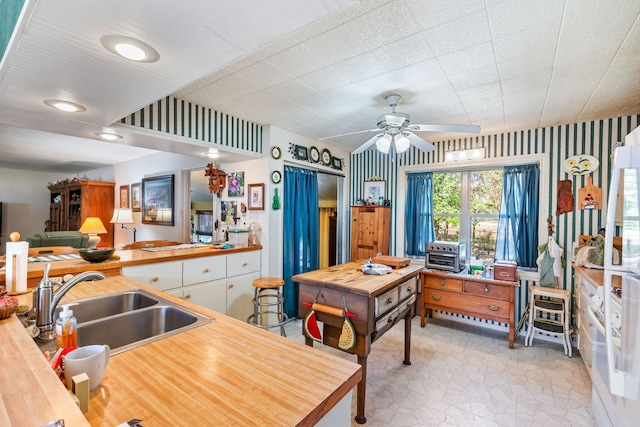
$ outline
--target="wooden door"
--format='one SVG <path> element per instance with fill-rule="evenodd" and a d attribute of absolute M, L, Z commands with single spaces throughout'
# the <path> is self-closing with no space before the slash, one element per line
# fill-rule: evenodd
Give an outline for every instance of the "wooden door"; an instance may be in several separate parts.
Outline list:
<path fill-rule="evenodd" d="M 352 207 L 351 259 L 352 261 L 363 260 L 378 254 L 389 255 L 389 224 L 390 210 L 388 207 L 366 206 L 359 206 L 357 207 Z"/>

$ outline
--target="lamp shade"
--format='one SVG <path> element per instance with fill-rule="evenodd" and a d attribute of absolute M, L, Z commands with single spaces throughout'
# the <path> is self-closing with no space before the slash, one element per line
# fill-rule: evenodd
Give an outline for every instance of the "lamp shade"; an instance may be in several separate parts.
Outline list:
<path fill-rule="evenodd" d="M 398 153 L 402 153 L 409 149 L 410 145 L 410 143 L 409 139 L 403 136 L 395 139 L 395 143 L 396 151 Z"/>
<path fill-rule="evenodd" d="M 79 230 L 81 233 L 90 234 L 103 234 L 108 232 L 99 217 L 87 217 L 83 223 Z"/>
<path fill-rule="evenodd" d="M 389 153 L 391 141 L 390 141 L 389 137 L 385 135 L 380 138 L 376 141 L 376 148 L 381 152 L 385 154 Z"/>
<path fill-rule="evenodd" d="M 110 223 L 127 224 L 132 224 L 134 223 L 132 215 L 132 210 L 124 208 L 116 208 L 110 221 Z"/>

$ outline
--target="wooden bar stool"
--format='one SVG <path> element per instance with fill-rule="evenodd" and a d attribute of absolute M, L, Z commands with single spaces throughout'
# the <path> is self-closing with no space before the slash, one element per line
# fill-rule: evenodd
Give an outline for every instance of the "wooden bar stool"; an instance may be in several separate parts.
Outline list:
<path fill-rule="evenodd" d="M 270 277 L 264 277 L 253 280 L 254 292 L 254 313 L 248 317 L 247 322 L 255 326 L 265 329 L 279 327 L 281 336 L 286 336 L 284 325 L 289 317 L 284 313 L 283 304 L 284 298 L 282 288 L 284 284 L 284 280 L 280 278 Z M 275 323 L 269 323 L 270 319 L 271 315 L 275 315 Z M 263 316 L 267 316 L 266 321 Z"/>

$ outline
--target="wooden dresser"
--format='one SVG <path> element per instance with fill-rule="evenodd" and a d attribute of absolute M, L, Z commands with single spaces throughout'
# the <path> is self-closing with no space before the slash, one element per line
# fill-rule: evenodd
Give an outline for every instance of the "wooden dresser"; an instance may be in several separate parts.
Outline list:
<path fill-rule="evenodd" d="M 506 323 L 509 325 L 509 348 L 514 348 L 515 324 L 515 289 L 520 283 L 489 279 L 463 274 L 451 274 L 446 272 L 434 270 L 421 270 L 422 296 L 420 315 L 422 328 L 426 326 L 426 317 L 432 316 L 432 310 L 438 310 Z"/>

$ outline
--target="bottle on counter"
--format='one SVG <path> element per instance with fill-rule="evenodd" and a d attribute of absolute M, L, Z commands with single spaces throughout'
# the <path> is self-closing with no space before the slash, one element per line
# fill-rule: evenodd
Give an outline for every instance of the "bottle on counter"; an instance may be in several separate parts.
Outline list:
<path fill-rule="evenodd" d="M 71 306 L 76 305 L 76 303 L 68 304 L 61 305 L 62 311 L 60 312 L 60 316 L 56 321 L 56 325 L 55 329 L 56 333 L 56 350 L 60 348 L 66 349 L 67 348 L 72 348 L 74 349 L 78 347 L 77 342 L 77 320 L 73 315 L 73 311 L 68 308 Z"/>

